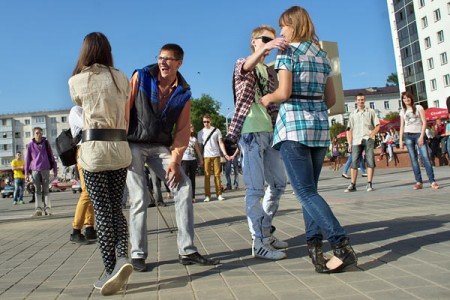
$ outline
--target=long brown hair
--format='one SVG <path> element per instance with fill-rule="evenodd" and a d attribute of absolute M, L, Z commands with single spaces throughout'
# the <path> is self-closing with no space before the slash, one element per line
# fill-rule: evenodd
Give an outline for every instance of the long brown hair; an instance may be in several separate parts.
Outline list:
<path fill-rule="evenodd" d="M 110 44 L 107 38 L 103 33 L 99 32 L 92 32 L 85 36 L 80 52 L 78 60 L 72 73 L 72 76 L 78 74 L 82 71 L 83 67 L 87 67 L 91 66 L 96 63 L 103 65 L 107 67 L 112 77 L 112 79 L 117 89 L 119 89 L 112 72 L 110 67 L 114 67 L 112 51 Z"/>
<path fill-rule="evenodd" d="M 401 101 L 404 112 L 406 113 L 407 108 L 403 100 L 404 97 L 410 98 L 411 100 L 411 105 L 414 116 L 416 113 L 416 106 L 414 97 L 411 92 L 406 91 L 401 94 Z"/>
<path fill-rule="evenodd" d="M 318 45 L 319 45 L 319 39 L 315 32 L 314 25 L 307 11 L 303 8 L 299 6 L 293 6 L 283 12 L 279 19 L 279 26 L 292 26 L 293 30 L 292 42 L 300 42 L 311 41 Z"/>

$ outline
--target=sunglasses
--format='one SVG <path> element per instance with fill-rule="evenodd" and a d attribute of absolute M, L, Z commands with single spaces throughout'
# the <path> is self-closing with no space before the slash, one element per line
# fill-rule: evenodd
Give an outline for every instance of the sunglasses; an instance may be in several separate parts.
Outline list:
<path fill-rule="evenodd" d="M 159 61 L 176 61 L 180 59 L 172 58 L 173 57 L 168 57 L 156 56 L 155 58 Z"/>
<path fill-rule="evenodd" d="M 203 123 L 210 123 L 210 121 L 203 121 Z"/>
<path fill-rule="evenodd" d="M 35 132 L 36 135 L 42 135 L 43 133 L 39 131 Z"/>
<path fill-rule="evenodd" d="M 274 39 L 266 36 L 257 36 L 259 37 L 255 37 L 255 39 L 262 39 L 260 40 L 264 43 L 267 43 L 273 40 Z"/>

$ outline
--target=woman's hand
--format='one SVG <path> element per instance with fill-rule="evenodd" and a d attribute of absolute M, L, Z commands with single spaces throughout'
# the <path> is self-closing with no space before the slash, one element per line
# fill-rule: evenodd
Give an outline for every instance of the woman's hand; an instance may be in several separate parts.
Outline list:
<path fill-rule="evenodd" d="M 264 97 L 260 98 L 260 104 L 267 108 L 270 104 L 270 103 L 267 96 L 262 96 Z"/>

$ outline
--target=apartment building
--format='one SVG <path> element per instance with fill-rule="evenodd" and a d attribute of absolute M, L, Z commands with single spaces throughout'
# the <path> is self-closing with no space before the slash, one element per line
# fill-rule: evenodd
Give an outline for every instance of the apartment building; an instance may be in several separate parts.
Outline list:
<path fill-rule="evenodd" d="M 412 92 L 423 107 L 445 107 L 446 98 L 450 96 L 450 67 L 448 60 L 450 53 L 450 1 L 446 0 L 387 0 L 391 29 L 400 88 L 401 92 L 405 90 Z"/>
<path fill-rule="evenodd" d="M 357 107 L 355 102 L 356 96 L 360 93 L 364 94 L 366 99 L 366 107 L 374 109 L 381 120 L 391 111 L 399 112 L 401 105 L 399 87 L 397 86 L 390 86 L 388 87 L 376 87 L 361 89 L 356 89 L 344 90 L 344 113 L 336 115 L 329 116 L 330 125 L 338 122 L 347 126 L 349 116 Z"/>
<path fill-rule="evenodd" d="M 63 167 L 57 156 L 55 141 L 59 133 L 64 129 L 69 128 L 68 117 L 70 110 L 56 110 L 58 111 L 37 112 L 13 114 L 4 114 L 0 115 L 0 171 L 5 171 L 10 170 L 10 162 L 14 159 L 16 151 L 20 151 L 25 154 L 26 150 L 26 145 L 30 142 L 33 137 L 32 130 L 35 127 L 42 127 L 44 135 L 49 141 L 58 163 L 58 169 L 63 169 Z"/>

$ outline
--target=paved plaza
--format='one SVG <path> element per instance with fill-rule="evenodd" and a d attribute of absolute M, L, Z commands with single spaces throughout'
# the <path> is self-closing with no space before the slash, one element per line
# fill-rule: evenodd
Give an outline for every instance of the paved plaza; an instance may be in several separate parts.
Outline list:
<path fill-rule="evenodd" d="M 201 254 L 222 260 L 219 266 L 183 266 L 177 261 L 176 231 L 171 233 L 155 208 L 149 208 L 148 224 L 149 256 L 147 262 L 149 271 L 144 273 L 134 272 L 124 290 L 109 299 L 215 299 L 396 299 L 450 299 L 450 169 L 446 167 L 435 168 L 435 175 L 442 188 L 434 191 L 427 182 L 423 190 L 413 191 L 414 178 L 411 168 L 376 170 L 374 185 L 375 191 L 370 193 L 365 190 L 366 178 L 359 177 L 356 193 L 343 193 L 350 181 L 326 167 L 322 173 L 319 189 L 348 233 L 359 258 L 359 265 L 344 273 L 329 275 L 315 273 L 307 253 L 301 209 L 289 184 L 274 223 L 277 228 L 276 236 L 289 242 L 288 258 L 280 261 L 270 261 L 251 257 L 251 241 L 245 216 L 244 189 L 225 193 L 226 201 L 197 202 L 194 206 L 196 230 L 196 244 Z M 80 246 L 69 241 L 73 214 L 79 194 L 61 192 L 51 194 L 54 216 L 31 218 L 34 204 L 12 205 L 12 198 L 0 199 L 0 299 L 99 299 L 104 297 L 91 286 L 104 270 L 97 244 Z M 169 206 L 160 208 L 170 226 L 175 222 L 173 202 L 168 201 Z M 203 177 L 197 177 L 197 198 L 202 199 Z M 330 247 L 326 242 L 325 249 L 330 257 Z M 128 209 L 124 211 L 128 219 Z"/>

